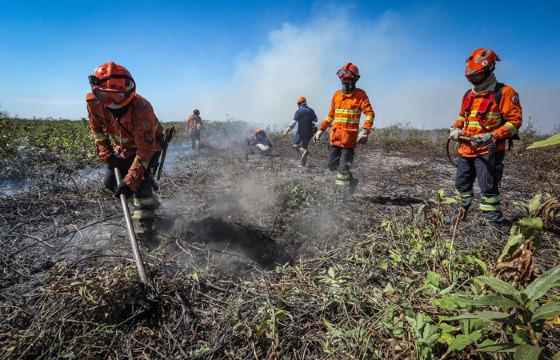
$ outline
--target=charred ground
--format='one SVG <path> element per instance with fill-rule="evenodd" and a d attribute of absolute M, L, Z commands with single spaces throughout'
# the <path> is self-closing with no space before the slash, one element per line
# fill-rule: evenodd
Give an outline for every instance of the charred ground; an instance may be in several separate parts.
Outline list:
<path fill-rule="evenodd" d="M 333 175 L 323 166 L 327 143 L 313 144 L 308 168 L 301 168 L 287 138 L 274 137 L 274 157 L 245 157 L 243 135 L 227 124 L 210 130 L 204 147 L 196 152 L 188 151 L 180 137 L 171 152 L 169 169 L 158 194 L 162 203 L 159 222 L 161 246 L 144 257 L 160 299 L 154 304 L 146 304 L 136 277 L 117 201 L 104 190 L 97 172 L 59 171 L 52 165 L 48 179 L 32 177 L 27 192 L 0 192 L 0 357 L 45 358 L 57 357 L 80 358 L 147 356 L 151 358 L 279 358 L 418 357 L 422 349 L 407 318 L 423 313 L 436 323 L 438 316 L 453 313 L 454 308 L 440 305 L 443 296 L 426 285 L 428 271 L 439 274 L 437 289 L 462 290 L 473 276 L 481 275 L 494 263 L 506 240 L 504 236 L 490 236 L 480 214 L 474 209 L 468 221 L 455 226 L 453 205 L 440 205 L 441 221 L 432 221 L 418 211 L 423 204 L 429 207 L 437 189 L 452 195 L 454 168 L 446 162 L 443 132 L 390 128 L 374 133 L 373 142 L 358 149 L 353 173 L 361 181 L 351 202 L 337 203 L 333 196 Z M 538 192 L 556 194 L 560 192 L 560 157 L 545 150 L 528 152 L 519 144 L 506 157 L 506 172 L 503 184 L 505 214 L 510 223 L 524 215 L 514 201 L 526 202 Z M 557 235 L 545 233 L 536 254 L 539 273 L 559 264 L 559 244 Z M 543 334 L 549 353 L 559 351 L 558 326 Z M 450 353 L 460 359 L 475 356 L 473 347 Z M 444 342 L 433 345 L 432 353 L 441 355 L 448 350 Z M 40 172 L 41 164 L 32 163 L 25 174 Z M 444 246 L 448 240 L 457 246 L 454 254 Z M 442 265 L 445 259 L 454 261 L 453 268 Z"/>

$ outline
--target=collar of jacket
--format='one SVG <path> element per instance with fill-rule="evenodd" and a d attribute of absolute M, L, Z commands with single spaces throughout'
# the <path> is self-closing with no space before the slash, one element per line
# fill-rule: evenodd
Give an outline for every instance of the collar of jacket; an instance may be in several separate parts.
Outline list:
<path fill-rule="evenodd" d="M 354 87 L 351 92 L 347 93 L 345 93 L 343 89 L 341 91 L 343 96 L 347 97 L 351 97 L 353 95 L 357 88 L 355 87 Z"/>
<path fill-rule="evenodd" d="M 476 85 L 473 86 L 472 91 L 477 95 L 484 93 L 488 91 L 492 91 L 496 88 L 497 82 L 497 80 L 494 73 L 492 73 L 492 74 L 487 80 L 480 84 Z"/>

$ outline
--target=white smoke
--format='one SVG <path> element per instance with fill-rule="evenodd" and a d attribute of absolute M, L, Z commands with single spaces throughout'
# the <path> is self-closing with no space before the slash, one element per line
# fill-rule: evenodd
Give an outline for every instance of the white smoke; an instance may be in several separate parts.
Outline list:
<path fill-rule="evenodd" d="M 341 86 L 335 72 L 347 62 L 355 62 L 359 67 L 363 77 L 357 85 L 369 92 L 375 107 L 378 103 L 373 95 L 373 88 L 381 86 L 375 82 L 396 58 L 406 39 L 395 25 L 396 17 L 393 13 L 387 13 L 374 22 L 368 23 L 354 23 L 348 17 L 318 18 L 305 25 L 301 26 L 285 23 L 277 30 L 271 32 L 267 43 L 254 56 L 238 59 L 234 67 L 234 72 L 229 82 L 190 94 L 191 101 L 205 111 L 205 117 L 221 120 L 226 112 L 236 118 L 262 125 L 288 125 L 296 108 L 296 98 L 300 95 L 306 96 L 311 107 L 315 109 L 320 120 L 326 115 L 333 92 Z"/>

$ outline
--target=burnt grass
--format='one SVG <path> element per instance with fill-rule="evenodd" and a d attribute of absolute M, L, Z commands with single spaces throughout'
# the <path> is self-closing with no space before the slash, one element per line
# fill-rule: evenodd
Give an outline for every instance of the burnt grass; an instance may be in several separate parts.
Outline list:
<path fill-rule="evenodd" d="M 413 252 L 407 233 L 428 229 L 435 238 L 456 238 L 457 251 L 475 256 L 493 266 L 506 240 L 505 235 L 489 237 L 487 227 L 475 205 L 467 221 L 453 227 L 454 206 L 443 207 L 440 223 L 414 217 L 418 210 L 441 187 L 448 195 L 453 193 L 454 169 L 447 161 L 442 139 L 377 137 L 357 150 L 353 173 L 360 180 L 355 195 L 345 203 L 336 200 L 333 175 L 325 168 L 327 142 L 312 145 L 307 169 L 299 167 L 296 154 L 287 138 L 274 137 L 275 150 L 272 157 L 245 156 L 242 140 L 209 144 L 195 153 L 181 149 L 173 154 L 173 164 L 159 185 L 158 248 L 152 250 L 141 244 L 145 263 L 158 298 L 150 302 L 138 282 L 118 202 L 104 189 L 99 178 L 77 183 L 67 171 L 58 175 L 57 182 L 45 182 L 17 195 L 0 193 L 0 358 L 215 358 L 417 358 L 419 349 L 409 328 L 399 335 L 394 329 L 411 311 L 427 313 L 436 323 L 438 316 L 451 313 L 432 304 L 430 296 L 421 296 L 425 274 L 429 269 L 450 278 L 441 262 L 448 255 Z M 506 156 L 503 186 L 505 216 L 511 223 L 525 214 L 514 202 L 526 202 L 538 192 L 560 194 L 560 156 L 550 150 L 525 151 L 526 144 L 519 144 Z M 559 264 L 559 237 L 549 232 L 543 234 L 535 255 L 539 273 Z M 560 350 L 558 326 L 543 334 L 543 345 L 552 353 Z M 460 280 L 465 284 L 471 276 L 481 275 L 481 268 L 465 262 Z M 453 358 L 474 358 L 474 349 L 453 353 Z M 434 345 L 433 354 L 444 355 L 445 345 Z M 421 257 L 406 264 L 394 258 Z M 429 239 L 424 246 L 438 248 Z"/>

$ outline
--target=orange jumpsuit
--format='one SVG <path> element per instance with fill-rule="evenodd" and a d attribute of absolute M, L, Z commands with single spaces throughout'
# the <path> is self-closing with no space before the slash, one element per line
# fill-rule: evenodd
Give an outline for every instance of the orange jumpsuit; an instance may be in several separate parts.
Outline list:
<path fill-rule="evenodd" d="M 116 152 L 124 158 L 134 155 L 134 160 L 125 177 L 124 181 L 132 191 L 137 191 L 155 153 L 162 150 L 158 138 L 162 134 L 163 129 L 156 116 L 150 103 L 140 95 L 136 94 L 131 102 L 127 111 L 121 118 L 114 118 L 107 108 L 98 101 L 92 93 L 88 93 L 86 97 L 90 128 L 93 133 L 98 155 L 103 161 L 107 161 L 110 155 Z"/>
<path fill-rule="evenodd" d="M 328 127 L 332 125 L 330 133 L 330 143 L 334 146 L 342 148 L 356 148 L 361 114 L 363 112 L 366 116 L 363 127 L 368 130 L 371 129 L 375 115 L 371 104 L 365 91 L 361 89 L 357 88 L 347 95 L 341 90 L 336 91 L 333 96 L 328 116 L 324 119 L 320 126 L 320 131 L 325 131 Z"/>

